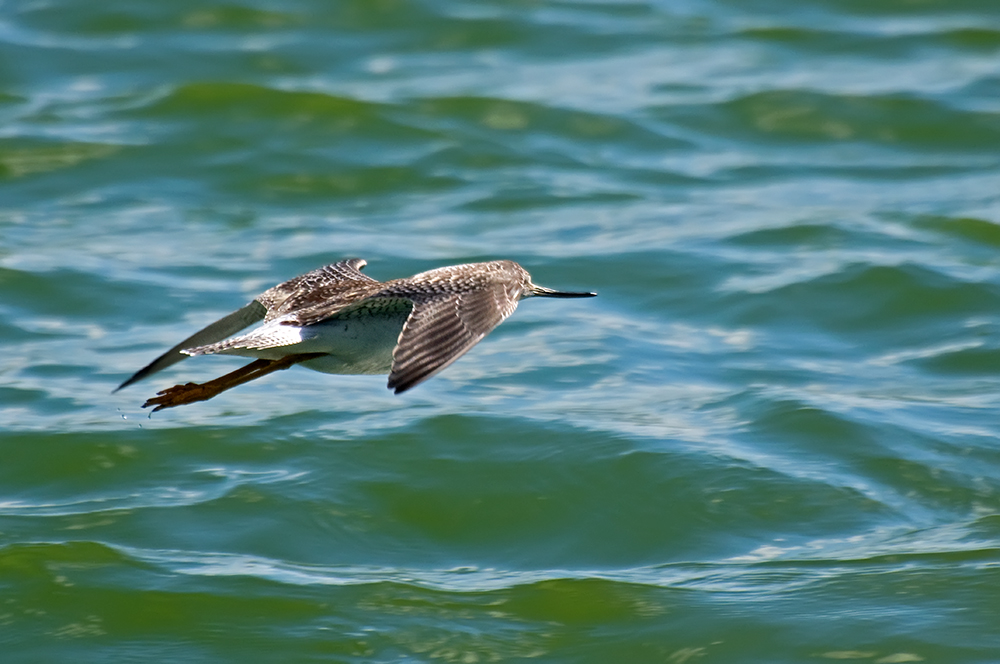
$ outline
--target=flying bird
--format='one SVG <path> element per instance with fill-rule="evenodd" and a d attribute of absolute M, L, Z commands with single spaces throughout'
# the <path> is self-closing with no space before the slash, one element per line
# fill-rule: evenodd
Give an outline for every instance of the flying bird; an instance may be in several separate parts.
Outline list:
<path fill-rule="evenodd" d="M 514 312 L 519 300 L 531 296 L 566 298 L 593 297 L 593 292 L 560 292 L 533 284 L 527 271 L 514 261 L 504 260 L 444 267 L 401 279 L 379 282 L 361 273 L 367 261 L 355 258 L 334 263 L 294 278 L 265 291 L 248 304 L 188 337 L 124 381 L 116 391 L 146 378 L 190 356 L 218 354 L 255 358 L 254 362 L 221 377 L 201 384 L 189 383 L 168 388 L 143 403 L 155 411 L 209 399 L 226 390 L 296 364 L 327 374 L 389 374 L 388 387 L 399 394 L 426 380 L 459 358 Z M 262 324 L 244 335 L 231 336 L 257 322 Z"/>

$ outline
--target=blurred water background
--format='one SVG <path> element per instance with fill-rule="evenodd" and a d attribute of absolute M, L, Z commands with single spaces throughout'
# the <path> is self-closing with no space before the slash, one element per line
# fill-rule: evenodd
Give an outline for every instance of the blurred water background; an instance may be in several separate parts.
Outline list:
<path fill-rule="evenodd" d="M 0 5 L 0 646 L 2 662 L 667 662 L 1000 662 L 1000 4 L 992 0 L 422 0 L 270 1 L 5 0 Z M 329 376 L 295 368 L 198 404 L 147 416 L 141 401 L 175 382 L 210 379 L 243 364 L 236 358 L 198 358 L 112 396 L 112 388 L 165 349 L 279 281 L 350 255 L 368 259 L 368 274 L 383 281 L 448 264 L 502 258 L 518 260 L 549 288 L 600 291 L 595 300 L 530 300 L 471 353 L 440 375 L 399 398 L 386 390 L 384 377 Z"/>

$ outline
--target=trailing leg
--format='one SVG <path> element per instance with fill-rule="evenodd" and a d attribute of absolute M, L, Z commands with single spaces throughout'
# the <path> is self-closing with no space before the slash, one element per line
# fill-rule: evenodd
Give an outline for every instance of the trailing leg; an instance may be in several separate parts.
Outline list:
<path fill-rule="evenodd" d="M 154 406 L 153 413 L 162 409 L 208 400 L 224 391 L 274 372 L 289 368 L 295 364 L 322 356 L 324 353 L 302 353 L 286 356 L 278 360 L 259 359 L 228 374 L 202 384 L 190 383 L 175 386 L 157 393 L 155 397 L 149 399 L 143 404 L 143 408 Z"/>

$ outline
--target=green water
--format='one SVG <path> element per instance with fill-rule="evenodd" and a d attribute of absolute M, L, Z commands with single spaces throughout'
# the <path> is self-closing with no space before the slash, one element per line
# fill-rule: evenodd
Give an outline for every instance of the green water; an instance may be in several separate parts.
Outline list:
<path fill-rule="evenodd" d="M 7 0 L 0 13 L 0 662 L 207 662 L 859 662 L 865 664 L 1000 662 L 1000 3 L 983 0 L 686 0 L 654 2 L 377 0 L 258 2 Z M 207 380 L 242 365 L 238 358 L 198 357 L 114 395 L 111 389 L 165 349 L 279 281 L 350 255 L 366 258 L 368 274 L 382 281 L 457 262 L 517 259 L 546 287 L 600 292 L 593 300 L 531 300 L 463 359 L 415 390 L 395 397 L 379 376 L 329 376 L 295 367 L 200 404 L 147 415 L 142 400 L 177 382 Z"/>

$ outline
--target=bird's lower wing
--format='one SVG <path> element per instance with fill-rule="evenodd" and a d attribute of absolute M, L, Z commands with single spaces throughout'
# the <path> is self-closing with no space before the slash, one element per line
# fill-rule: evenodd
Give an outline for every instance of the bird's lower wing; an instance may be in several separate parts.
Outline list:
<path fill-rule="evenodd" d="M 144 379 L 188 357 L 182 350 L 214 343 L 220 341 L 245 328 L 264 319 L 267 310 L 263 304 L 255 300 L 244 307 L 218 320 L 187 338 L 154 360 L 120 385 L 115 391 Z"/>
<path fill-rule="evenodd" d="M 387 386 L 398 394 L 407 390 L 436 374 L 463 355 L 512 313 L 518 302 L 505 292 L 502 285 L 497 284 L 483 288 L 460 293 L 440 294 L 414 299 L 414 307 L 404 326 L 393 354 L 393 362 Z"/>

